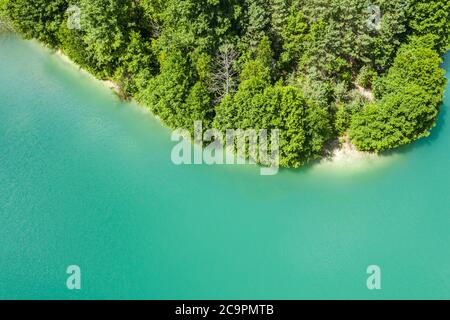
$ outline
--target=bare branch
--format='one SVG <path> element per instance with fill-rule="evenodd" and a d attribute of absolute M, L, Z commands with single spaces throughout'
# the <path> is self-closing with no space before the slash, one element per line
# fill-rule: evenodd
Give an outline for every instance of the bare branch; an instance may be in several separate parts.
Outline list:
<path fill-rule="evenodd" d="M 234 65 L 239 55 L 232 45 L 226 44 L 220 48 L 215 60 L 214 68 L 211 81 L 210 90 L 216 97 L 215 102 L 218 103 L 227 95 L 235 92 L 236 88 L 237 80 L 237 74 L 234 68 Z"/>

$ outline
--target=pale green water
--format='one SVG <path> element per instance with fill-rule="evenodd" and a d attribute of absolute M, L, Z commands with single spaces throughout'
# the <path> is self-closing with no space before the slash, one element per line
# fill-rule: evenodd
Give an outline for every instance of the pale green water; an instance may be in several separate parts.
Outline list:
<path fill-rule="evenodd" d="M 126 298 L 172 299 L 223 298 L 286 299 L 319 298 L 450 298 L 450 128 L 446 120 L 446 112 L 450 102 L 448 91 L 439 124 L 431 137 L 375 162 L 358 162 L 358 169 L 329 166 L 315 166 L 302 170 L 284 171 L 274 177 L 260 177 L 257 167 L 175 166 L 170 161 L 171 148 L 170 131 L 162 127 L 151 115 L 134 105 L 120 102 L 108 89 L 34 43 L 16 39 L 4 39 L 0 43 L 0 298 Z M 366 267 L 373 264 L 382 267 L 382 290 L 376 292 L 366 289 Z M 82 290 L 76 292 L 66 289 L 66 266 L 78 264 L 82 271 Z M 450 72 L 450 54 L 444 67 Z"/>

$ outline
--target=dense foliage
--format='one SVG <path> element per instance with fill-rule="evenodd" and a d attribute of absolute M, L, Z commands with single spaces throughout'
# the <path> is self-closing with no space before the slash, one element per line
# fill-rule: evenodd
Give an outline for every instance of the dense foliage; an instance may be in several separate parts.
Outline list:
<path fill-rule="evenodd" d="M 279 83 L 271 85 L 270 80 L 269 67 L 264 65 L 263 61 L 258 59 L 246 63 L 243 68 L 241 83 L 235 95 L 227 95 L 217 107 L 214 123 L 214 128 L 224 130 L 237 127 L 244 130 L 251 129 L 277 129 L 281 130 L 280 143 L 280 165 L 286 167 L 298 167 L 302 165 L 309 159 L 313 159 L 322 155 L 323 147 L 331 136 L 331 131 L 330 117 L 326 109 L 318 106 L 313 102 L 305 99 L 300 89 L 292 86 L 284 86 Z"/>
<path fill-rule="evenodd" d="M 350 132 L 350 136 L 357 147 L 362 150 L 374 150 L 379 151 L 394 148 L 411 142 L 421 137 L 429 135 L 429 130 L 434 126 L 446 81 L 444 77 L 444 71 L 438 67 L 441 61 L 439 55 L 432 49 L 435 45 L 430 37 L 424 38 L 413 38 L 410 43 L 401 47 L 393 65 L 385 77 L 380 78 L 376 85 L 375 94 L 380 97 L 380 100 L 367 106 L 364 110 L 353 117 Z"/>
<path fill-rule="evenodd" d="M 229 128 L 281 129 L 281 166 L 296 167 L 322 155 L 328 141 L 347 134 L 360 150 L 380 151 L 396 147 L 427 135 L 435 122 L 446 81 L 439 67 L 441 54 L 450 48 L 450 2 L 445 0 L 372 0 L 371 4 L 380 8 L 381 20 L 373 26 L 368 0 L 78 0 L 0 0 L 0 12 L 9 16 L 18 31 L 28 38 L 36 38 L 55 48 L 61 49 L 76 62 L 100 78 L 113 80 L 120 85 L 123 97 L 133 97 L 147 106 L 170 127 L 192 129 L 194 121 L 202 120 L 205 129 L 213 126 L 222 130 Z M 80 8 L 80 28 L 68 28 L 69 4 Z"/>

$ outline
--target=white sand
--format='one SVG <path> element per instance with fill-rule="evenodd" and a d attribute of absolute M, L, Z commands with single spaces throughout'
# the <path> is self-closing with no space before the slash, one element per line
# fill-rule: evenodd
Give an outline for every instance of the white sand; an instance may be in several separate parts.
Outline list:
<path fill-rule="evenodd" d="M 333 150 L 332 155 L 330 159 L 324 159 L 326 161 L 345 166 L 352 166 L 357 165 L 357 163 L 362 161 L 364 162 L 377 159 L 379 156 L 373 153 L 365 152 L 358 151 L 354 145 L 348 140 L 350 139 L 345 138 L 340 147 Z"/>
<path fill-rule="evenodd" d="M 383 166 L 400 157 L 400 154 L 394 154 L 387 156 L 374 153 L 358 151 L 354 145 L 349 141 L 348 137 L 343 137 L 341 140 L 341 144 L 330 151 L 330 156 L 322 159 L 313 167 L 318 170 L 326 169 L 324 171 L 330 170 L 334 172 L 339 172 L 343 173 L 350 172 L 359 172 L 374 169 Z"/>

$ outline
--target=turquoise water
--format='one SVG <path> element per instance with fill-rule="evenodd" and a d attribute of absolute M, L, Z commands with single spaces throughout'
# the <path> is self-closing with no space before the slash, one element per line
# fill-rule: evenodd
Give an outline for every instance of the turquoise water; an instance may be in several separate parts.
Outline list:
<path fill-rule="evenodd" d="M 101 298 L 196 299 L 246 299 L 355 298 L 368 299 L 391 298 L 450 298 L 450 127 L 447 121 L 447 111 L 450 101 L 448 89 L 439 123 L 430 137 L 380 159 L 314 165 L 300 170 L 285 170 L 272 177 L 262 177 L 255 166 L 174 166 L 170 160 L 171 149 L 170 132 L 148 113 L 134 104 L 120 102 L 110 90 L 75 67 L 33 42 L 11 38 L 0 41 L 0 298 L 81 299 Z M 72 292 L 66 288 L 66 267 L 73 264 L 79 265 L 82 273 L 82 290 Z M 376 264 L 382 269 L 382 291 L 369 291 L 366 286 L 366 267 Z M 450 72 L 450 54 L 444 66 Z"/>

